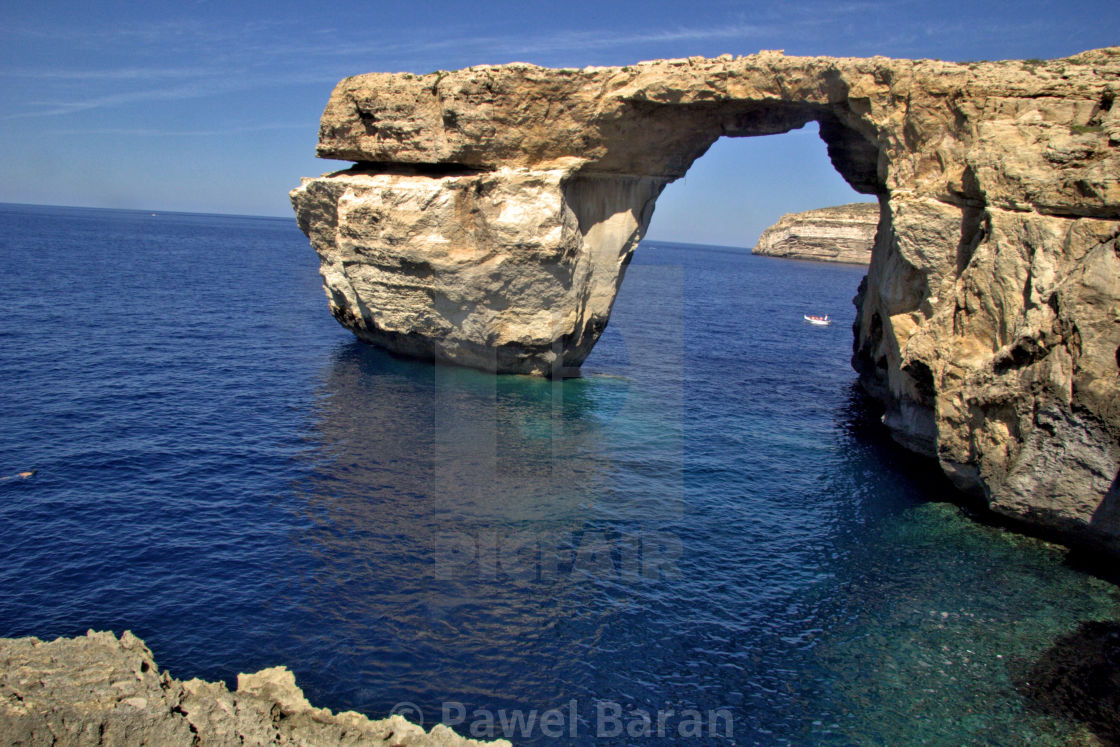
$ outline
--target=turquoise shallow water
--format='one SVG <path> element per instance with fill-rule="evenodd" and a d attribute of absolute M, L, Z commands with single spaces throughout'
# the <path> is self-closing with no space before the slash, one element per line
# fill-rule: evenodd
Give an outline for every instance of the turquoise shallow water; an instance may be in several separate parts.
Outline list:
<path fill-rule="evenodd" d="M 0 483 L 0 634 L 50 636 L 132 628 L 175 676 L 217 678 L 282 663 L 291 667 L 314 703 L 381 716 L 395 708 L 481 736 L 509 734 L 517 743 L 934 744 L 1062 744 L 1085 739 L 1091 727 L 1037 690 L 1060 691 L 1046 665 L 1048 653 L 1093 649 L 1088 622 L 1120 620 L 1117 588 L 1067 565 L 1062 549 L 972 522 L 955 507 L 937 474 L 889 443 L 855 389 L 848 358 L 858 268 L 786 262 L 710 247 L 643 243 L 628 273 L 611 324 L 579 379 L 557 382 L 485 374 L 398 359 L 357 343 L 328 316 L 307 241 L 288 220 L 0 206 L 0 250 L 9 276 L 0 289 L 0 466 L 5 474 L 37 468 L 34 479 Z M 830 313 L 838 322 L 824 329 L 807 326 L 803 313 Z"/>

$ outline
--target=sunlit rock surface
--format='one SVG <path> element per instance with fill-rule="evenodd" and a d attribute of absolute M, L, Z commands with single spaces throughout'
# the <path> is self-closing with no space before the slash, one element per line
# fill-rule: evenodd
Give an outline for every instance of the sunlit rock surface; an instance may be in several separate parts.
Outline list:
<path fill-rule="evenodd" d="M 766 229 L 760 236 L 752 250 L 752 254 L 804 260 L 860 264 L 869 264 L 879 218 L 879 207 L 873 203 L 853 203 L 846 205 L 828 207 L 802 212 L 782 215 L 778 222 Z"/>
<path fill-rule="evenodd" d="M 887 406 L 886 423 L 901 443 L 937 459 L 955 482 L 999 512 L 1097 547 L 1120 553 L 1120 213 L 1120 49 L 1110 48 L 1053 61 L 947 62 L 786 56 L 779 53 L 647 62 L 625 67 L 554 70 L 519 64 L 416 75 L 370 74 L 345 79 L 334 89 L 321 121 L 318 154 L 356 162 L 354 169 L 305 181 L 291 196 L 301 225 L 319 254 L 331 311 L 358 336 L 394 351 L 504 372 L 562 375 L 580 366 L 606 324 L 617 288 L 663 185 L 679 177 L 718 138 L 783 133 L 816 119 L 833 164 L 855 190 L 879 196 L 880 223 L 867 280 L 859 293 L 854 362 L 864 385 Z"/>
<path fill-rule="evenodd" d="M 281 666 L 238 676 L 237 689 L 231 692 L 223 682 L 179 681 L 159 669 L 145 643 L 127 631 L 118 638 L 111 633 L 91 631 L 82 637 L 45 642 L 34 638 L 0 639 L 0 733 L 5 744 L 36 745 L 359 745 L 465 747 L 486 744 L 510 745 L 506 740 L 485 743 L 463 738 L 441 724 L 429 732 L 397 715 L 375 721 L 353 712 L 335 713 L 309 704 L 289 670 Z"/>

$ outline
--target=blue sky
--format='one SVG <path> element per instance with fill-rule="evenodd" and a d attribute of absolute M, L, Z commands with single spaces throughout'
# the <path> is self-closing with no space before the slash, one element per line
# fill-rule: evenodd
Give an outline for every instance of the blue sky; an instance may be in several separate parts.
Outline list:
<path fill-rule="evenodd" d="M 805 2 L 559 2 L 333 2 L 189 2 L 9 2 L 0 13 L 0 144 L 0 201 L 290 216 L 286 193 L 302 176 L 319 174 L 343 165 L 313 158 L 318 119 L 334 82 L 348 75 L 373 71 L 427 72 L 476 64 L 524 61 L 549 66 L 613 65 L 663 57 L 752 53 L 761 49 L 785 49 L 787 54 L 918 57 L 964 60 L 1061 56 L 1120 42 L 1120 3 L 1072 0 L 1059 4 L 1027 0 L 1010 3 L 848 0 Z M 721 141 L 658 201 L 651 238 L 744 246 L 782 213 L 861 199 L 831 170 L 819 139 L 808 129 L 782 136 Z"/>

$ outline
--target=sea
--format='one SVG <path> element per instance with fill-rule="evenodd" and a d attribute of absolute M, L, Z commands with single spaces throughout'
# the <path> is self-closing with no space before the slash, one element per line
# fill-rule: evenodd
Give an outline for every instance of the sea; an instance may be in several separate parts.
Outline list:
<path fill-rule="evenodd" d="M 1068 653 L 1120 619 L 1118 587 L 1070 559 L 1063 548 L 974 520 L 935 468 L 892 444 L 850 367 L 854 296 L 865 268 L 756 257 L 741 249 L 644 241 L 628 270 L 608 327 L 577 378 L 559 381 L 484 373 L 400 358 L 358 342 L 328 314 L 315 255 L 293 219 L 13 205 L 0 205 L 0 478 L 0 570 L 0 636 L 51 639 L 95 630 L 134 631 L 174 677 L 235 681 L 237 673 L 285 664 L 315 705 L 384 717 L 395 711 L 429 727 L 443 721 L 465 736 L 507 738 L 518 744 L 728 744 L 747 745 L 1062 744 L 1115 735 L 1090 712 L 1071 713 L 1058 670 L 1076 670 Z M 829 327 L 808 325 L 804 314 L 830 315 Z"/>

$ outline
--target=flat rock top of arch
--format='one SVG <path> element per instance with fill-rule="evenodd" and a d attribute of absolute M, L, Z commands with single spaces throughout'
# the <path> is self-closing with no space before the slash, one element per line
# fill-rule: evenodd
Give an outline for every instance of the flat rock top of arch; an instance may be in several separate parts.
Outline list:
<path fill-rule="evenodd" d="M 551 69 L 522 63 L 429 73 L 373 73 L 346 78 L 335 87 L 320 123 L 318 156 L 370 164 L 448 165 L 456 168 L 569 167 L 580 172 L 678 177 L 717 137 L 777 134 L 819 119 L 831 119 L 880 148 L 913 154 L 948 130 L 974 130 L 984 116 L 1020 116 L 1025 109 L 1014 101 L 1033 101 L 1043 121 L 1058 121 L 1108 139 L 1115 122 L 1101 120 L 1120 87 L 1120 47 L 1088 51 L 1065 59 L 967 62 L 873 58 L 792 57 L 772 50 L 742 57 L 693 58 L 651 61 L 628 66 Z M 902 170 L 887 187 L 913 187 L 929 175 Z M 1074 102 L 1072 109 L 1053 112 L 1052 101 Z"/>

